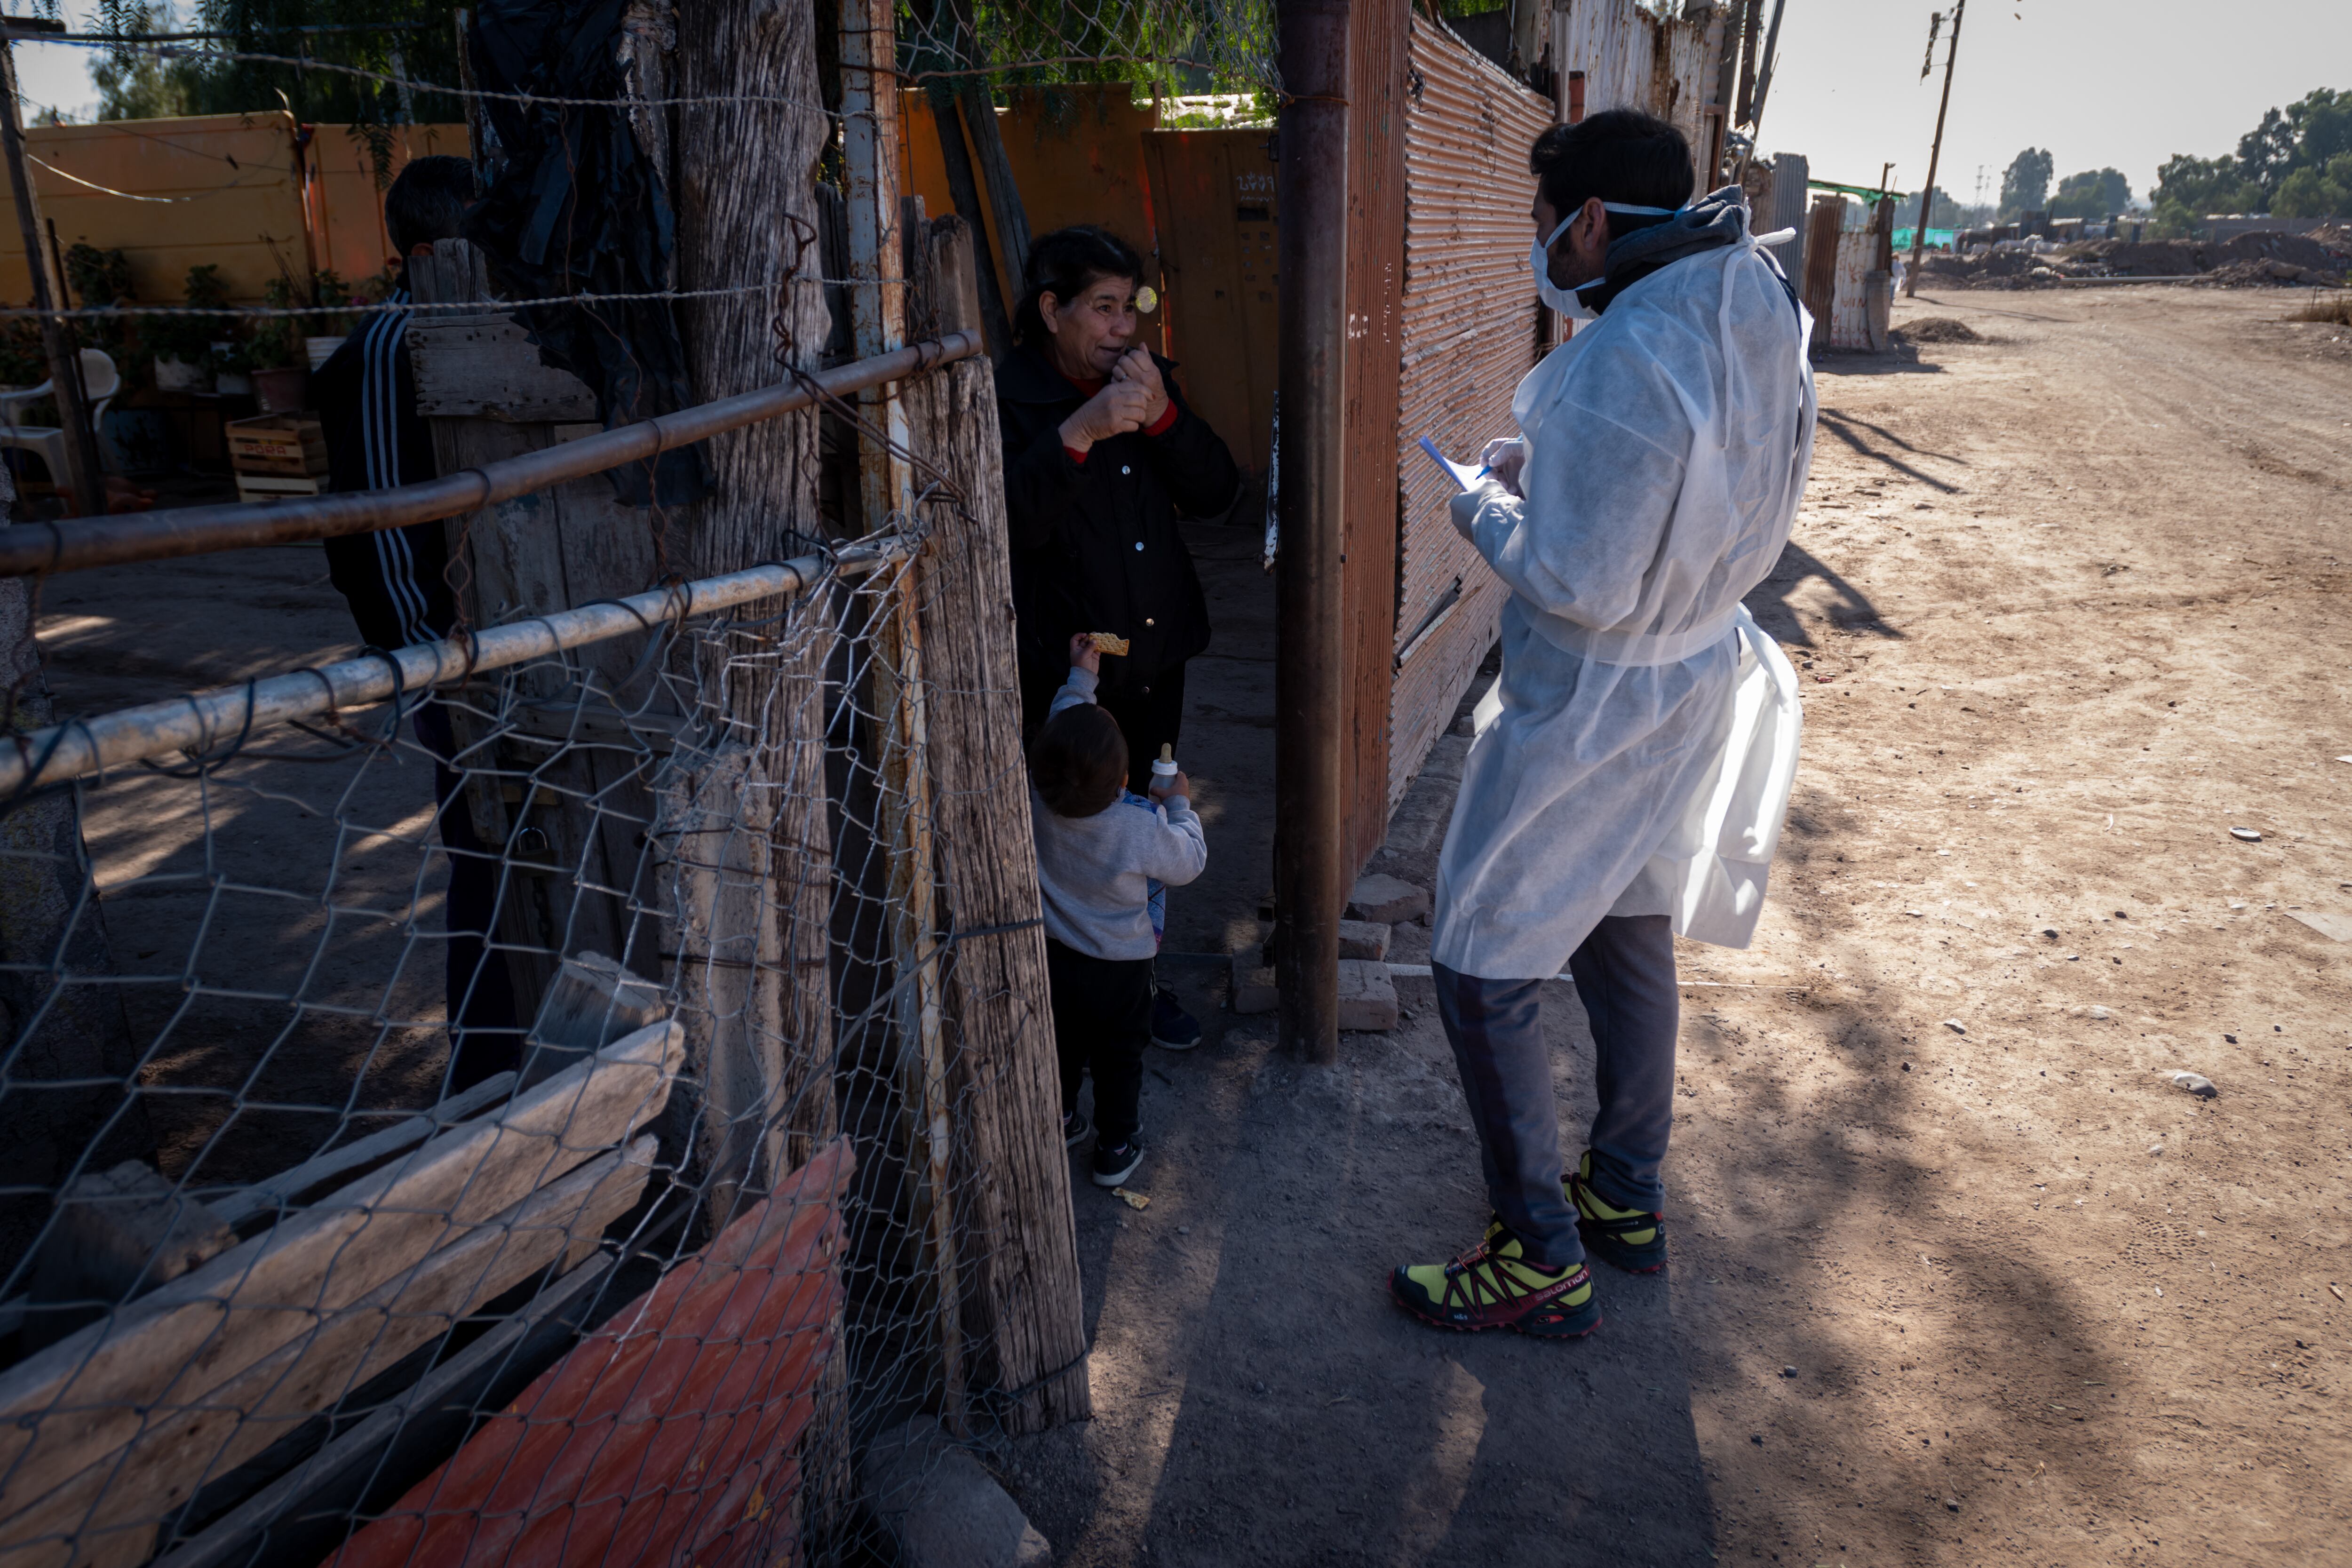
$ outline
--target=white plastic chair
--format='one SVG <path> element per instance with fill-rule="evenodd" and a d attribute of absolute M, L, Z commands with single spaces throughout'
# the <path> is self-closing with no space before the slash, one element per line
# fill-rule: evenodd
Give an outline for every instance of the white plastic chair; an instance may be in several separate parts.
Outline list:
<path fill-rule="evenodd" d="M 68 472 L 67 433 L 62 428 L 21 425 L 16 416 L 20 407 L 50 395 L 54 385 L 52 378 L 25 390 L 0 392 L 0 447 L 16 447 L 37 453 L 47 466 L 51 484 L 64 488 Z M 89 405 L 93 430 L 102 429 L 103 414 L 120 389 L 120 375 L 110 356 L 99 349 L 87 348 L 80 351 L 81 375 Z"/>

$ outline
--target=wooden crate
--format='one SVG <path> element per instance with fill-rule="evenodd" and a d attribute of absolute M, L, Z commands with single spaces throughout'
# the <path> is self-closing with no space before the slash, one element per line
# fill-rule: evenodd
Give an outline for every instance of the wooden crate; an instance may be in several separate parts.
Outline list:
<path fill-rule="evenodd" d="M 226 430 L 232 466 L 237 473 L 287 477 L 323 477 L 329 472 L 321 424 L 314 418 L 286 415 L 267 415 L 229 422 Z"/>
<path fill-rule="evenodd" d="M 248 502 L 268 502 L 297 496 L 313 496 L 322 493 L 325 482 L 321 479 L 256 475 L 240 471 L 235 476 L 240 501 Z"/>

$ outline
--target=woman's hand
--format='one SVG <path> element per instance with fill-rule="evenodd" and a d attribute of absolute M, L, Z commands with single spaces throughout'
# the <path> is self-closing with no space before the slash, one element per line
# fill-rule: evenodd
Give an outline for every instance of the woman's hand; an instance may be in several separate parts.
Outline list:
<path fill-rule="evenodd" d="M 1082 669 L 1091 674 L 1099 674 L 1101 654 L 1095 645 L 1090 634 L 1083 632 L 1072 635 L 1069 647 L 1070 663 L 1073 668 Z"/>
<path fill-rule="evenodd" d="M 1115 378 L 1061 423 L 1060 433 L 1064 447 L 1083 454 L 1096 442 L 1140 428 L 1157 415 L 1150 412 L 1150 394 L 1138 382 L 1116 379 L 1117 366 L 1113 367 Z"/>
<path fill-rule="evenodd" d="M 1138 347 L 1129 350 L 1114 365 L 1111 374 L 1113 383 L 1131 383 L 1144 388 L 1150 399 L 1142 422 L 1145 427 L 1156 423 L 1166 411 L 1169 401 L 1164 383 L 1156 363 L 1147 350 Z"/>

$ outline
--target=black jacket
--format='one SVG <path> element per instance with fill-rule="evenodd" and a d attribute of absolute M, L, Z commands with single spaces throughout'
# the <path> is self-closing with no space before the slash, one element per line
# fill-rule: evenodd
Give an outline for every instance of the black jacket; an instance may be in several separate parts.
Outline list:
<path fill-rule="evenodd" d="M 437 477 L 430 427 L 416 410 L 413 371 L 404 339 L 411 314 L 404 309 L 372 313 L 311 377 L 310 387 L 328 457 L 330 492 L 369 490 L 424 482 Z M 455 598 L 446 578 L 446 523 L 433 521 L 396 529 L 332 538 L 323 542 L 331 580 L 349 603 L 362 636 L 369 645 L 392 649 L 446 636 L 455 624 Z M 402 289 L 386 302 L 404 306 L 408 298 Z"/>
<path fill-rule="evenodd" d="M 1103 661 L 1102 690 L 1113 695 L 1181 663 L 1206 647 L 1210 631 L 1203 596 L 1192 558 L 1176 528 L 1177 516 L 1217 517 L 1231 506 L 1240 484 L 1240 472 L 1222 438 L 1183 402 L 1168 361 L 1154 355 L 1177 417 L 1157 437 L 1133 432 L 1094 443 L 1082 464 L 1070 458 L 1058 427 L 1087 398 L 1036 352 L 1018 348 L 1005 359 L 997 378 L 1020 662 L 1026 677 L 1059 679 L 1067 667 L 1069 637 L 1078 632 L 1108 632 L 1129 639 L 1129 656 Z"/>

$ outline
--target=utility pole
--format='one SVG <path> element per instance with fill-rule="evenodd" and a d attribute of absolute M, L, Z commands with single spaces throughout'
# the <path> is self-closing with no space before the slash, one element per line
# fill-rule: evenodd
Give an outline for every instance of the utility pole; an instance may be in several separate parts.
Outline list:
<path fill-rule="evenodd" d="M 40 312 L 41 331 L 55 400 L 67 434 L 68 487 L 82 518 L 105 517 L 100 460 L 84 395 L 79 358 L 66 322 L 56 314 L 65 302 L 64 279 L 54 269 L 27 163 L 13 47 L 14 39 L 22 33 L 63 31 L 63 24 L 44 19 L 8 17 L 0 22 L 0 130 L 36 310 Z"/>
<path fill-rule="evenodd" d="M 1312 1063 L 1329 1065 L 1338 1056 L 1339 921 L 1345 904 L 1341 810 L 1345 767 L 1342 537 L 1348 223 L 1349 6 L 1348 0 L 1277 0 L 1278 63 L 1286 94 L 1278 122 L 1279 301 L 1277 381 L 1284 400 L 1283 470 L 1278 500 L 1276 834 L 1276 940 L 1280 1042 Z"/>
<path fill-rule="evenodd" d="M 1966 1 L 1958 0 L 1952 14 L 1951 36 L 1948 48 L 1947 66 L 1927 181 L 1922 194 L 1910 264 L 1905 279 L 1905 298 L 1915 297 L 1936 183 Z"/>
<path fill-rule="evenodd" d="M 1755 89 L 1749 129 L 1750 141 L 1736 177 L 1743 183 L 1748 165 L 1760 146 L 1760 125 L 1776 65 L 1778 40 L 1787 0 L 1776 0 L 1764 43 Z"/>

